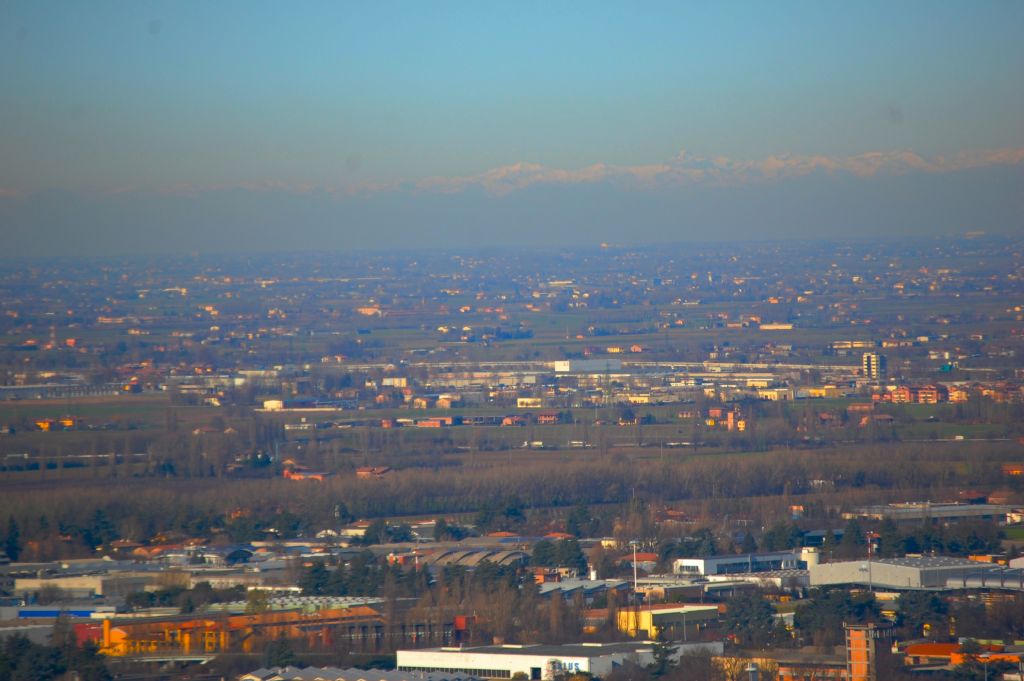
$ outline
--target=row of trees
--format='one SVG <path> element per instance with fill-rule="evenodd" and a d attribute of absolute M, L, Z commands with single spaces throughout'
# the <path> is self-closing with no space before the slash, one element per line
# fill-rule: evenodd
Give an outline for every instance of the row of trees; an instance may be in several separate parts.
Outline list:
<path fill-rule="evenodd" d="M 349 561 L 330 567 L 321 561 L 316 561 L 300 575 L 298 584 L 304 595 L 312 596 L 381 595 L 386 591 L 388 596 L 419 596 L 429 587 L 427 574 L 424 570 L 404 569 L 396 564 L 380 563 L 371 553 L 365 552 L 359 554 Z"/>
<path fill-rule="evenodd" d="M 855 594 L 843 589 L 816 590 L 798 605 L 793 618 L 794 628 L 792 633 L 777 616 L 777 611 L 763 593 L 754 590 L 740 592 L 727 601 L 723 625 L 731 640 L 744 648 L 756 649 L 793 647 L 812 644 L 820 648 L 828 648 L 842 644 L 844 637 L 843 623 L 861 623 L 879 620 L 879 611 L 872 594 Z"/>
<path fill-rule="evenodd" d="M 367 552 L 344 563 L 329 566 L 318 561 L 304 571 L 299 580 L 304 595 L 363 595 L 378 596 L 385 599 L 384 611 L 391 622 L 396 617 L 395 600 L 401 597 L 413 597 L 417 600 L 408 617 L 432 619 L 440 615 L 476 613 L 477 617 L 468 634 L 472 642 L 490 642 L 496 637 L 507 642 L 564 642 L 580 640 L 584 603 L 579 599 L 568 602 L 556 595 L 546 600 L 541 599 L 536 583 L 520 568 L 484 561 L 470 570 L 463 566 L 452 565 L 442 567 L 435 580 L 430 579 L 428 571 L 421 567 L 402 567 L 377 561 Z M 605 633 L 616 636 L 614 624 L 610 621 Z"/>
<path fill-rule="evenodd" d="M 333 477 L 322 483 L 297 483 L 276 478 L 267 480 L 167 480 L 156 486 L 148 479 L 84 480 L 48 487 L 44 496 L 31 486 L 6 488 L 0 496 L 0 514 L 15 518 L 17 544 L 28 549 L 31 559 L 52 557 L 63 551 L 92 549 L 114 538 L 145 540 L 161 533 L 176 532 L 193 536 L 228 530 L 233 540 L 247 541 L 272 528 L 280 532 L 310 532 L 342 525 L 353 517 L 383 518 L 401 515 L 475 514 L 474 522 L 481 530 L 548 531 L 530 524 L 540 508 L 569 509 L 563 527 L 575 534 L 616 534 L 617 505 L 639 498 L 647 504 L 701 502 L 750 510 L 758 499 L 780 498 L 801 495 L 808 517 L 827 520 L 813 514 L 847 496 L 899 488 L 903 494 L 937 497 L 950 487 L 976 486 L 980 488 L 1013 483 L 1003 478 L 999 464 L 1018 456 L 1010 443 L 935 451 L 911 445 L 897 449 L 845 448 L 812 452 L 773 452 L 755 457 L 716 456 L 691 458 L 686 455 L 654 460 L 623 457 L 563 459 L 462 470 L 401 470 L 371 484 L 353 477 Z M 959 553 L 992 543 L 990 537 L 932 536 L 915 537 L 921 551 L 931 550 L 941 541 L 943 551 Z M 786 545 L 788 538 L 771 531 L 762 542 L 764 548 Z M 638 537 L 637 531 L 654 533 L 653 525 L 630 527 L 623 517 L 623 536 Z M 907 539 L 901 550 L 911 553 L 915 543 Z M 886 552 L 894 544 L 883 541 Z"/>
<path fill-rule="evenodd" d="M 540 567 L 563 567 L 574 568 L 581 575 L 586 573 L 587 561 L 577 539 L 563 539 L 554 542 L 546 539 L 538 542 L 534 545 L 531 561 L 532 565 Z"/>
<path fill-rule="evenodd" d="M 935 554 L 962 556 L 999 552 L 1005 534 L 996 523 L 981 521 L 965 521 L 950 525 L 934 525 L 926 521 L 910 526 L 899 526 L 891 519 L 869 523 L 852 519 L 840 531 L 825 531 L 821 548 L 823 560 L 850 560 L 865 556 L 869 551 L 881 558 L 901 557 L 910 554 Z M 759 544 L 751 533 L 746 533 L 741 546 L 742 552 L 751 552 L 760 548 L 766 551 L 776 551 L 797 548 L 803 545 L 805 532 L 793 521 L 782 521 L 764 531 Z M 715 546 L 712 542 L 697 545 L 697 552 L 689 555 L 713 555 Z M 688 540 L 692 542 L 702 536 L 699 532 Z"/>
<path fill-rule="evenodd" d="M 511 565 L 501 565 L 485 560 L 471 570 L 459 565 L 446 565 L 440 570 L 436 584 L 430 578 L 428 571 L 420 566 L 403 567 L 397 563 L 378 560 L 370 551 L 364 551 L 347 560 L 331 565 L 318 560 L 303 571 L 298 581 L 304 595 L 321 596 L 369 595 L 374 596 L 403 597 L 422 596 L 435 586 L 449 590 L 462 588 L 490 590 L 500 585 L 515 587 L 520 585 L 522 573 L 518 567 Z M 554 542 L 542 539 L 535 547 L 531 564 L 542 567 L 571 567 L 585 572 L 587 561 L 577 541 L 570 539 Z"/>
<path fill-rule="evenodd" d="M 191 589 L 180 586 L 170 586 L 153 591 L 142 591 L 129 594 L 125 601 L 128 606 L 134 608 L 169 607 L 178 607 L 182 613 L 188 613 L 200 611 L 206 606 L 210 604 L 236 601 L 246 599 L 246 587 L 239 586 L 221 589 L 214 589 L 209 582 L 201 582 Z"/>
<path fill-rule="evenodd" d="M 782 627 L 776 613 L 764 594 L 752 591 L 738 594 L 726 603 L 725 628 L 744 647 L 756 648 L 803 645 L 813 645 L 824 650 L 844 643 L 843 625 L 881 621 L 882 604 L 870 592 L 854 592 L 839 588 L 814 589 L 795 607 L 792 634 Z M 1024 594 L 1003 594 L 991 599 L 987 605 L 979 595 L 967 592 L 948 594 L 909 591 L 902 593 L 894 604 L 886 608 L 896 610 L 896 637 L 903 640 L 926 638 L 936 641 L 954 641 L 960 639 L 977 639 L 1015 641 L 1024 636 Z"/>

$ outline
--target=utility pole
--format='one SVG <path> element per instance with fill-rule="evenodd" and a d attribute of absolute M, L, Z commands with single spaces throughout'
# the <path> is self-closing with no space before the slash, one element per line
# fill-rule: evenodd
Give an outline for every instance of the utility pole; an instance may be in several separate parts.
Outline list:
<path fill-rule="evenodd" d="M 634 635 L 639 632 L 639 612 L 638 589 L 637 547 L 639 543 L 636 539 L 630 541 L 633 553 L 633 583 L 634 621 L 633 623 Z"/>

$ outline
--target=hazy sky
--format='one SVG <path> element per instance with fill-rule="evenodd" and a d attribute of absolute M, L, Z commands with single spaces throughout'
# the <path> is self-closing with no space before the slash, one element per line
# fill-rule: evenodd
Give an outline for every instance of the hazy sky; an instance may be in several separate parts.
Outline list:
<path fill-rule="evenodd" d="M 0 1 L 0 226 L 11 253 L 182 250 L 375 246 L 385 239 L 406 245 L 516 242 L 519 234 L 559 241 L 659 240 L 849 232 L 880 233 L 1024 232 L 1024 2 L 619 2 L 202 2 Z"/>

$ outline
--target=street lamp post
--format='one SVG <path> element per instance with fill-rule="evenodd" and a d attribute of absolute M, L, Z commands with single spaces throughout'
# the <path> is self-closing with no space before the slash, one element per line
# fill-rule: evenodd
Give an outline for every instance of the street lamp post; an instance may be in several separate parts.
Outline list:
<path fill-rule="evenodd" d="M 636 540 L 632 540 L 630 543 L 633 553 L 633 559 L 632 563 L 633 571 L 633 580 L 634 594 L 638 593 L 637 592 L 638 579 L 637 564 L 637 545 L 640 543 Z"/>
<path fill-rule="evenodd" d="M 634 614 L 634 627 L 635 634 L 639 632 L 639 612 L 638 589 L 637 547 L 639 543 L 637 540 L 631 540 L 630 544 L 632 548 L 633 556 L 632 565 L 633 563 L 633 592 Z"/>

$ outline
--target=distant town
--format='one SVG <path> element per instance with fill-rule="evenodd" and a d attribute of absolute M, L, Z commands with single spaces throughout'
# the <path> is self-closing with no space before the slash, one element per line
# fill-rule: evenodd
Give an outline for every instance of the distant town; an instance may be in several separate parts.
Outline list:
<path fill-rule="evenodd" d="M 1024 678 L 1024 240 L 970 234 L 960 238 L 544 248 L 410 252 L 0 260 L 0 678 L 240 679 L 244 681 L 553 679 L 763 681 Z"/>

